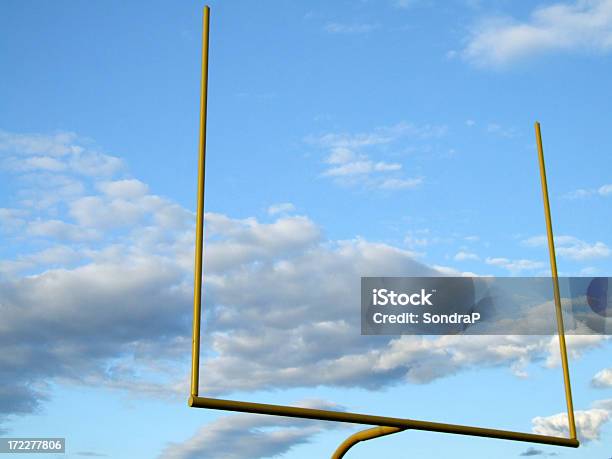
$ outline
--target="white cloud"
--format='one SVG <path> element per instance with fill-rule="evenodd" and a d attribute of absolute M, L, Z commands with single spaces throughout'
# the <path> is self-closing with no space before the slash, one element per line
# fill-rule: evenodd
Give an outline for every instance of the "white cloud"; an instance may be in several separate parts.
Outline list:
<path fill-rule="evenodd" d="M 446 126 L 430 125 L 429 124 L 418 126 L 414 124 L 406 122 L 400 122 L 395 125 L 377 128 L 370 132 L 353 134 L 347 133 L 330 133 L 317 137 L 311 137 L 307 139 L 309 142 L 319 144 L 325 147 L 331 148 L 342 147 L 351 150 L 357 149 L 363 147 L 389 144 L 401 138 L 406 137 L 424 139 L 438 138 L 446 134 L 447 129 Z"/>
<path fill-rule="evenodd" d="M 499 257 L 488 257 L 485 259 L 485 263 L 503 268 L 509 271 L 514 274 L 517 274 L 524 271 L 531 271 L 542 268 L 546 265 L 542 262 L 526 259 L 518 259 L 512 260 L 507 258 Z"/>
<path fill-rule="evenodd" d="M 38 172 L 24 174 L 19 177 L 20 181 L 23 185 L 22 189 L 18 191 L 18 196 L 21 204 L 34 210 L 39 211 L 47 210 L 52 212 L 56 210 L 56 206 L 60 203 L 65 203 L 83 194 L 85 188 L 81 179 L 71 175 L 55 173 L 51 171 L 36 171 Z"/>
<path fill-rule="evenodd" d="M 562 235 L 554 237 L 555 247 L 557 255 L 578 261 L 609 257 L 612 253 L 612 250 L 604 243 L 600 241 L 593 243 L 588 243 L 573 236 Z M 544 235 L 531 237 L 522 241 L 522 244 L 529 247 L 542 247 L 547 245 L 547 239 Z"/>
<path fill-rule="evenodd" d="M 489 18 L 475 27 L 467 44 L 461 53 L 465 59 L 477 65 L 486 66 L 502 66 L 532 56 L 548 52 L 588 52 L 607 53 L 612 50 L 612 0 L 578 0 L 572 3 L 559 3 L 535 8 L 527 21 L 522 22 L 509 18 Z"/>
<path fill-rule="evenodd" d="M 596 195 L 602 196 L 604 197 L 612 195 L 612 184 L 605 184 L 598 188 L 592 189 L 578 189 L 568 193 L 564 195 L 565 198 L 570 199 L 578 199 L 585 198 Z"/>
<path fill-rule="evenodd" d="M 77 252 L 70 247 L 58 245 L 28 254 L 23 254 L 18 256 L 12 260 L 0 260 L 0 277 L 13 276 L 23 271 L 35 268 L 54 266 L 67 266 L 82 259 Z"/>
<path fill-rule="evenodd" d="M 36 220 L 28 222 L 27 234 L 38 237 L 44 237 L 60 241 L 81 241 L 97 239 L 101 236 L 99 232 L 93 229 L 83 228 L 81 226 L 55 219 L 47 220 Z"/>
<path fill-rule="evenodd" d="M 366 154 L 364 150 L 376 147 L 380 149 L 407 137 L 414 139 L 427 139 L 444 135 L 446 127 L 440 126 L 418 126 L 403 122 L 392 126 L 378 128 L 368 133 L 349 134 L 345 133 L 330 133 L 317 137 L 311 137 L 306 140 L 310 143 L 320 146 L 327 152 L 323 162 L 328 165 L 321 175 L 332 179 L 337 183 L 345 185 L 392 190 L 410 189 L 418 186 L 424 182 L 423 177 L 415 177 L 407 178 L 402 176 L 403 165 L 399 163 L 372 159 L 372 153 Z"/>
<path fill-rule="evenodd" d="M 593 378 L 591 382 L 591 386 L 598 388 L 612 388 L 612 368 L 607 368 L 598 372 Z"/>
<path fill-rule="evenodd" d="M 100 176 L 110 176 L 123 168 L 124 164 L 119 158 L 101 153 L 86 146 L 88 142 L 79 138 L 74 133 L 60 133 L 53 135 L 25 134 L 17 134 L 4 131 L 0 131 L 0 151 L 5 154 L 4 166 L 17 171 L 28 171 L 51 172 L 68 171 L 87 176 L 95 177 Z"/>
<path fill-rule="evenodd" d="M 28 212 L 23 209 L 4 208 L 0 208 L 0 228 L 1 228 L 7 231 L 14 231 L 19 228 L 25 225 Z"/>
<path fill-rule="evenodd" d="M 399 170 L 402 168 L 401 164 L 381 162 L 375 162 L 368 160 L 360 160 L 349 162 L 327 169 L 323 174 L 325 176 L 336 177 L 340 176 L 365 175 L 375 172 L 382 172 Z"/>
<path fill-rule="evenodd" d="M 605 423 L 609 422 L 610 416 L 610 411 L 602 408 L 590 408 L 592 409 L 575 411 L 575 416 L 576 428 L 579 440 L 583 443 L 599 439 L 601 430 Z M 536 417 L 532 419 L 533 428 L 533 432 L 537 434 L 561 437 L 569 437 L 568 417 L 566 413 L 560 413 L 546 417 Z"/>
<path fill-rule="evenodd" d="M 58 209 L 69 205 L 70 212 L 50 217 L 46 208 L 35 214 L 30 208 L 3 211 L 0 218 L 23 221 L 21 225 L 6 226 L 17 235 L 26 228 L 49 240 L 30 259 L 24 253 L 11 259 L 14 276 L 0 279 L 0 339 L 4 352 L 0 353 L 0 386 L 9 388 L 0 392 L 0 415 L 30 412 L 48 395 L 46 388 L 49 383 L 104 385 L 150 396 L 185 394 L 188 373 L 193 269 L 194 214 L 173 202 L 150 193 L 141 182 L 109 179 L 96 188 L 99 178 L 84 177 L 82 186 L 92 194 L 62 197 Z M 377 389 L 402 382 L 425 383 L 475 368 L 505 367 L 518 374 L 517 363 L 544 361 L 552 351 L 549 339 L 541 337 L 484 336 L 418 337 L 361 336 L 358 311 L 360 277 L 366 275 L 434 275 L 443 270 L 415 261 L 415 253 L 390 245 L 357 238 L 349 240 L 326 240 L 317 224 L 305 216 L 281 216 L 266 224 L 254 218 L 238 219 L 218 213 L 205 214 L 204 301 L 207 327 L 203 330 L 203 367 L 207 371 L 201 389 L 212 395 L 237 391 L 329 386 Z M 29 183 L 34 193 L 55 193 L 65 185 L 64 180 L 37 180 Z M 583 341 L 581 353 L 601 343 Z M 74 154 L 59 148 L 61 157 Z M 59 242 L 77 240 L 69 246 Z M 19 269 L 31 271 L 21 276 Z"/>
<path fill-rule="evenodd" d="M 98 232 L 111 229 L 125 228 L 142 223 L 154 223 L 166 229 L 177 229 L 184 228 L 187 222 L 193 218 L 192 214 L 178 205 L 156 195 L 147 194 L 147 186 L 136 180 L 122 180 L 98 184 L 97 188 L 103 191 L 103 194 L 80 197 L 69 202 L 69 214 L 83 230 Z"/>
<path fill-rule="evenodd" d="M 578 359 L 587 351 L 601 346 L 609 340 L 610 336 L 598 335 L 586 335 L 573 334 L 565 336 L 568 356 L 573 359 Z M 549 368 L 559 367 L 560 363 L 559 341 L 558 336 L 552 336 L 548 342 L 548 351 L 545 365 Z"/>
<path fill-rule="evenodd" d="M 579 274 L 579 276 L 583 276 L 588 277 L 594 276 L 599 272 L 599 268 L 591 267 L 587 266 L 580 269 Z"/>
<path fill-rule="evenodd" d="M 605 244 L 599 241 L 592 244 L 589 244 L 582 241 L 575 241 L 578 243 L 571 243 L 567 246 L 560 245 L 557 249 L 557 253 L 561 256 L 565 256 L 565 257 L 580 261 L 597 258 L 604 258 L 609 257 L 612 253 L 611 249 Z"/>
<path fill-rule="evenodd" d="M 97 184 L 97 188 L 101 190 L 105 194 L 111 198 L 126 199 L 131 199 L 144 196 L 148 191 L 148 186 L 139 180 L 133 179 L 123 179 L 125 180 L 108 181 Z"/>
<path fill-rule="evenodd" d="M 62 132 L 52 135 L 30 134 L 16 134 L 0 130 L 0 151 L 8 152 L 32 156 L 43 154 L 48 154 L 52 156 L 63 156 L 69 154 L 77 154 L 82 151 L 82 147 L 74 144 L 77 138 L 76 134 L 67 132 Z"/>
<path fill-rule="evenodd" d="M 244 264 L 256 261 L 263 262 L 285 254 L 307 249 L 318 244 L 320 237 L 320 230 L 310 219 L 300 216 L 281 218 L 274 222 L 269 224 L 260 223 L 253 219 L 241 222 L 234 220 L 223 229 L 229 232 L 216 233 L 221 239 L 207 245 L 205 251 L 207 267 L 217 272 Z M 225 217 L 207 213 L 206 222 L 224 218 Z M 210 237 L 215 236 L 215 222 L 211 228 Z"/>
<path fill-rule="evenodd" d="M 261 415 L 245 414 L 237 414 L 219 418 L 201 427 L 192 437 L 181 443 L 170 443 L 160 455 L 158 459 L 195 459 L 205 457 L 209 459 L 255 459 L 276 457 L 287 453 L 295 446 L 311 441 L 313 437 L 321 432 L 340 427 L 336 424 L 318 421 Z M 295 406 L 332 410 L 343 410 L 340 406 L 327 402 L 316 400 L 314 401 L 298 402 Z"/>
<path fill-rule="evenodd" d="M 391 190 L 406 189 L 415 188 L 423 183 L 423 178 L 417 178 L 403 179 L 392 178 L 386 179 L 380 184 L 380 189 L 387 189 Z"/>
<path fill-rule="evenodd" d="M 465 251 L 460 251 L 454 256 L 454 260 L 459 261 L 474 260 L 478 260 L 480 259 L 478 255 L 477 254 Z"/>
<path fill-rule="evenodd" d="M 237 220 L 220 214 L 206 214 L 207 242 L 205 249 L 205 301 L 210 327 L 206 329 L 204 346 L 212 351 L 202 364 L 208 369 L 203 389 L 210 393 L 272 388 L 309 387 L 322 385 L 378 388 L 404 380 L 423 383 L 475 367 L 514 366 L 515 362 L 544 357 L 549 349 L 547 339 L 511 337 L 360 337 L 358 314 L 352 314 L 361 275 L 428 275 L 436 271 L 415 261 L 412 252 L 360 239 L 348 241 L 321 241 L 318 227 L 306 217 L 285 217 L 267 225 L 254 219 Z M 188 322 L 193 249 L 192 228 L 162 236 L 167 227 L 150 228 L 137 226 L 128 238 L 102 248 L 81 250 L 90 261 L 76 268 L 55 270 L 2 284 L 2 298 L 10 299 L 3 314 L 0 337 L 15 343 L 3 356 L 11 381 L 38 381 L 55 377 L 118 388 L 137 388 L 147 394 L 173 393 L 184 386 L 176 383 L 177 367 L 187 363 L 189 336 Z M 129 363 L 134 358 L 133 368 L 160 368 L 165 360 L 171 369 L 163 373 L 170 381 L 156 385 L 129 372 L 114 370 L 110 378 L 105 361 L 120 358 Z M 32 342 L 23 338 L 42 328 L 48 341 L 36 341 L 46 352 L 28 354 Z M 47 365 L 37 365 L 34 355 L 44 358 Z M 102 334 L 93 336 L 82 331 L 96 329 Z M 37 401 L 41 395 L 30 394 Z M 132 351 L 136 357 L 126 357 Z"/>
<path fill-rule="evenodd" d="M 21 161 L 14 163 L 15 169 L 20 170 L 41 170 L 58 171 L 62 171 L 66 169 L 66 164 L 59 160 L 55 158 L 48 156 L 36 156 L 23 159 Z"/>
<path fill-rule="evenodd" d="M 331 164 L 343 164 L 351 162 L 355 159 L 355 155 L 352 150 L 346 147 L 340 146 L 336 147 L 333 147 L 329 155 L 325 160 L 326 163 Z"/>
<path fill-rule="evenodd" d="M 579 189 L 566 193 L 563 197 L 567 199 L 579 199 L 588 197 L 593 195 L 594 194 L 594 190 L 581 189 Z"/>
<path fill-rule="evenodd" d="M 154 255 L 139 254 L 133 249 L 128 253 L 118 249 L 112 262 L 86 262 L 83 254 L 74 248 L 36 253 L 36 259 L 28 260 L 40 266 L 59 261 L 62 267 L 19 278 L 4 278 L 0 283 L 0 295 L 3 320 L 0 326 L 0 338 L 5 352 L 0 355 L 0 365 L 3 369 L 0 384 L 7 389 L 0 392 L 0 416 L 16 412 L 9 401 L 20 390 L 28 401 L 27 405 L 16 411 L 29 412 L 46 397 L 46 385 L 54 381 L 86 382 L 93 379 L 98 385 L 113 385 L 109 364 L 113 361 L 129 360 L 145 343 L 154 344 L 153 355 L 137 357 L 133 368 L 135 373 L 124 376 L 131 382 L 130 387 L 137 391 L 140 369 L 148 366 L 148 362 L 163 361 L 177 349 L 188 350 L 188 340 L 176 340 L 186 332 L 182 311 L 189 301 L 189 289 L 182 285 L 182 272 L 173 260 Z M 69 269 L 65 255 L 86 264 Z M 162 380 L 174 379 L 169 371 Z M 169 383 L 164 390 L 167 395 L 172 387 Z M 180 366 L 180 360 L 173 365 Z"/>
<path fill-rule="evenodd" d="M 81 154 L 77 155 L 72 158 L 69 164 L 74 171 L 83 175 L 94 177 L 105 176 L 110 176 L 119 171 L 125 166 L 119 158 L 93 151 L 86 151 Z"/>
<path fill-rule="evenodd" d="M 295 206 L 291 203 L 277 203 L 279 204 L 274 204 L 268 207 L 267 211 L 269 215 L 273 215 L 285 213 L 290 212 L 295 210 Z"/>
<path fill-rule="evenodd" d="M 99 196 L 88 196 L 78 199 L 70 204 L 70 214 L 77 222 L 80 225 L 87 228 L 102 229 L 107 229 L 115 227 L 125 227 L 135 225 L 145 213 L 144 209 L 135 202 L 121 199 L 116 199 L 108 201 Z"/>

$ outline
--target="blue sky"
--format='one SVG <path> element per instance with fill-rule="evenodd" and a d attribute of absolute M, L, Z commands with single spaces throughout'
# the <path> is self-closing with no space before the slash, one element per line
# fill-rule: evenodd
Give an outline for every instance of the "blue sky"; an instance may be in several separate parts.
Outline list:
<path fill-rule="evenodd" d="M 549 272 L 533 124 L 541 121 L 560 274 L 609 276 L 612 269 L 612 159 L 609 76 L 612 70 L 612 1 L 557 2 L 366 0 L 355 2 L 212 1 L 206 206 L 205 299 L 206 309 L 201 391 L 225 397 L 312 406 L 563 435 L 563 393 L 556 340 L 544 337 L 360 337 L 359 332 L 359 278 L 363 275 L 417 275 L 428 269 L 482 275 L 545 275 Z M 0 266 L 1 354 L 0 427 L 7 436 L 66 436 L 69 457 L 180 458 L 326 457 L 355 427 L 187 409 L 200 66 L 201 2 L 6 1 L 0 5 Z M 605 336 L 572 336 L 569 340 L 576 409 L 583 445 L 578 451 L 410 431 L 356 447 L 351 458 L 390 454 L 460 458 L 542 456 L 608 459 L 612 454 L 612 346 Z"/>

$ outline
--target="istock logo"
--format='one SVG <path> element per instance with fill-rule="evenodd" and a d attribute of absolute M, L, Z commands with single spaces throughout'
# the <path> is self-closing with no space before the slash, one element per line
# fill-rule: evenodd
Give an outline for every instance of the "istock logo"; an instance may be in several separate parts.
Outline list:
<path fill-rule="evenodd" d="M 430 293 L 426 293 L 426 289 L 421 289 L 420 293 L 407 294 L 405 293 L 399 293 L 399 294 L 392 290 L 382 289 L 372 289 L 372 304 L 377 305 L 384 306 L 389 304 L 395 306 L 399 305 L 401 306 L 412 305 L 416 306 L 425 305 L 431 306 L 433 305 L 429 299 L 436 291 L 435 289 L 431 289 Z"/>

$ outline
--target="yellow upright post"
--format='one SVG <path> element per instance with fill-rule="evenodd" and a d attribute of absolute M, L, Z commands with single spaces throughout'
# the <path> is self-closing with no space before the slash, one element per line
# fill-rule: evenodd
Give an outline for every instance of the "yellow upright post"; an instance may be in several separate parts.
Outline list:
<path fill-rule="evenodd" d="M 555 250 L 548 193 L 544 158 L 540 126 L 539 122 L 535 122 L 535 129 L 538 152 L 545 216 L 546 221 L 547 233 L 554 297 L 556 312 L 559 342 L 567 408 L 570 439 L 577 439 L 571 388 L 563 318 L 561 304 Z"/>
<path fill-rule="evenodd" d="M 210 8 L 205 5 L 203 15 L 202 57 L 200 113 L 199 148 L 198 179 L 196 222 L 195 263 L 193 323 L 192 346 L 191 395 L 197 397 L 199 386 L 200 327 L 201 319 L 202 277 L 202 266 L 204 207 L 205 164 L 206 154 L 206 131 L 207 109 L 208 63 L 209 31 Z"/>

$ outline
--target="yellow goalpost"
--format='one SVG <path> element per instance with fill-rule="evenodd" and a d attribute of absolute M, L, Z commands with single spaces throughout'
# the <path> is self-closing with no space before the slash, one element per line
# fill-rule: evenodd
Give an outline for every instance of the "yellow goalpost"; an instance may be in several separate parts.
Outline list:
<path fill-rule="evenodd" d="M 205 172 L 208 70 L 210 8 L 205 6 L 203 16 L 202 59 L 198 177 L 197 198 L 193 319 L 191 390 L 188 403 L 190 407 L 281 416 L 361 424 L 377 426 L 357 433 L 351 436 L 340 445 L 332 457 L 336 459 L 342 458 L 348 449 L 358 442 L 406 430 L 418 430 L 510 440 L 570 447 L 579 447 L 576 431 L 566 345 L 557 271 L 554 242 L 541 135 L 540 124 L 536 122 L 535 129 L 548 242 L 557 324 L 569 428 L 569 438 L 558 437 L 480 427 L 467 426 L 409 419 L 374 415 L 240 401 L 212 398 L 199 395 L 200 338 L 201 324 L 203 232 L 204 228 L 204 196 Z"/>

